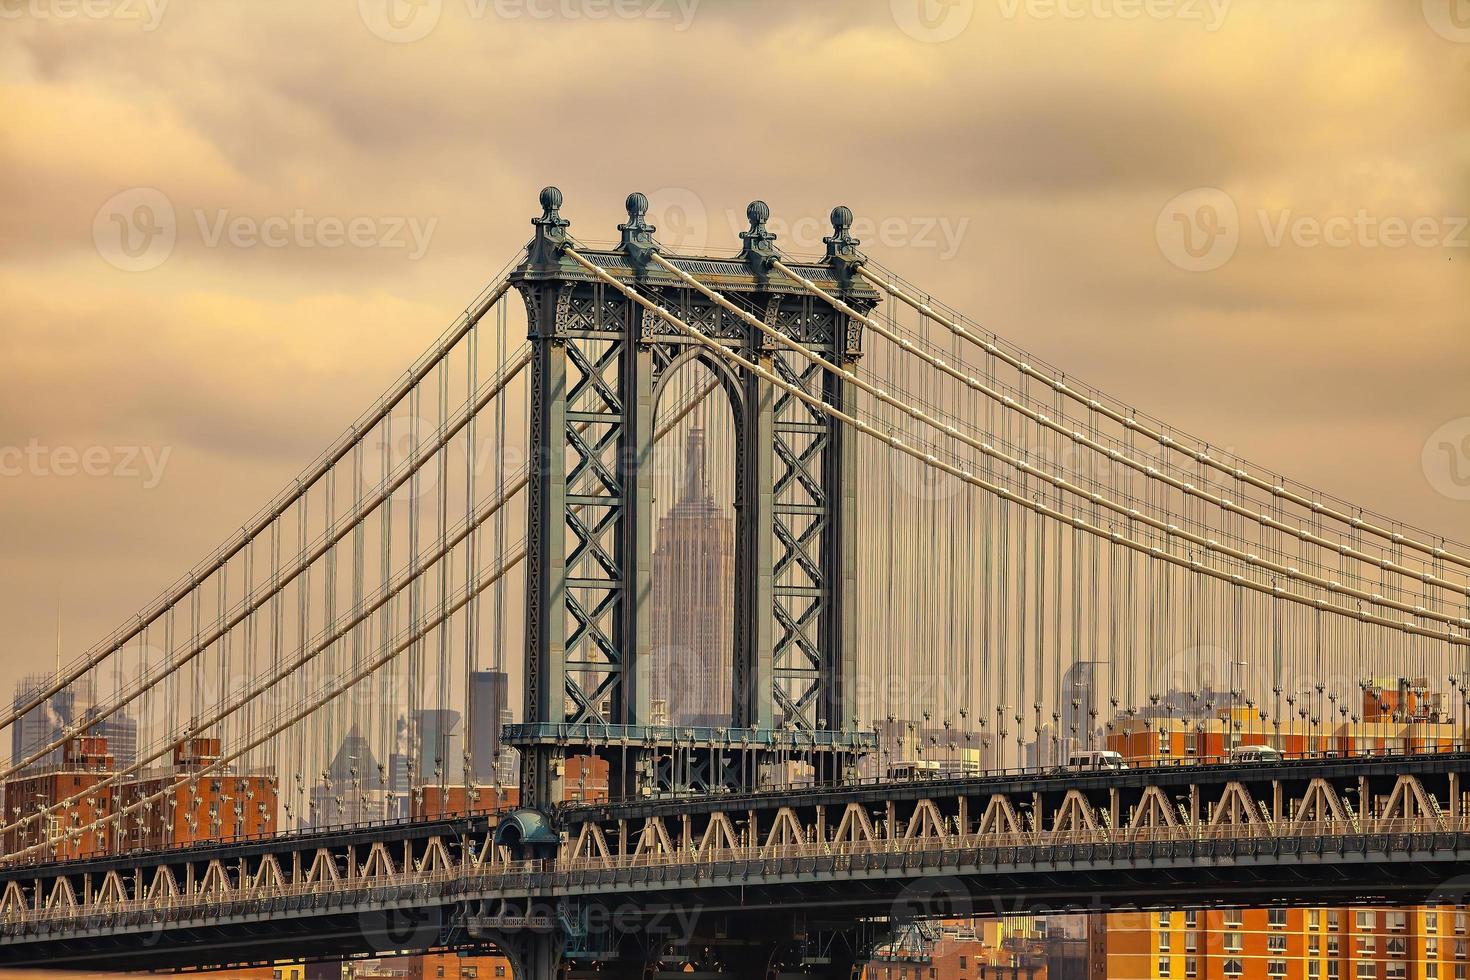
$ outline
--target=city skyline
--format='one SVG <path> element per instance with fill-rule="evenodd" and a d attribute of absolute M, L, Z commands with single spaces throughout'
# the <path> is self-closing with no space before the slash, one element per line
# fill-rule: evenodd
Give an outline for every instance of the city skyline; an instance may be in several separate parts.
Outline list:
<path fill-rule="evenodd" d="M 1470 171 L 1470 0 L 363 0 L 307 5 L 131 0 L 0 0 L 0 79 L 12 123 L 1 136 L 0 602 L 11 753 L 0 780 L 0 965 L 221 974 L 242 980 L 1470 980 Z"/>

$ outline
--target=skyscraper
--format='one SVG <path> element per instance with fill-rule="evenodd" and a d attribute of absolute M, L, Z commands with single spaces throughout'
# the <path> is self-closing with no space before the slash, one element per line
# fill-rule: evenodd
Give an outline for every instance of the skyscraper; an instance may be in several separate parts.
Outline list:
<path fill-rule="evenodd" d="M 90 725 L 85 734 L 106 739 L 109 753 L 114 759 L 115 765 L 120 769 L 130 768 L 136 761 L 138 753 L 139 731 L 138 720 L 120 711 Z M 98 707 L 88 707 L 85 712 L 86 717 L 95 717 L 99 712 Z"/>
<path fill-rule="evenodd" d="M 410 719 L 413 756 L 412 778 L 415 786 L 436 785 L 442 782 L 457 783 L 463 780 L 460 771 L 463 748 L 463 734 L 461 730 L 461 712 L 449 709 L 421 709 L 413 712 Z"/>
<path fill-rule="evenodd" d="M 90 684 L 83 682 L 60 691 L 20 716 L 11 727 L 11 763 L 18 763 L 43 747 L 60 739 L 66 729 L 88 718 L 95 718 L 99 713 Z M 126 713 L 117 712 L 89 726 L 83 734 L 107 739 L 109 753 L 120 768 L 131 766 L 136 760 L 138 740 L 138 722 Z M 17 711 L 53 681 L 52 675 L 34 674 L 23 678 L 16 686 L 12 704 Z M 56 766 L 62 762 L 62 748 L 56 748 L 26 768 L 32 769 Z"/>
<path fill-rule="evenodd" d="M 11 728 L 11 763 L 17 763 L 47 745 L 60 739 L 66 729 L 86 719 L 95 718 L 100 712 L 90 684 L 83 682 L 58 692 L 19 717 Z M 137 760 L 138 721 L 124 712 L 115 712 L 106 718 L 91 724 L 82 735 L 107 739 L 108 750 L 118 768 L 127 768 Z M 50 674 L 33 674 L 24 678 L 17 684 L 13 698 L 13 710 L 18 710 L 48 686 L 54 680 Z M 52 767 L 62 763 L 62 749 L 58 747 L 30 765 L 28 769 Z"/>
<path fill-rule="evenodd" d="M 385 775 L 367 740 L 355 726 L 343 740 L 325 773 L 326 780 L 312 785 L 310 811 L 312 822 L 319 826 L 350 824 L 383 817 L 385 813 L 381 797 Z"/>
<path fill-rule="evenodd" d="M 684 476 L 679 498 L 659 522 L 652 564 L 653 699 L 666 702 L 669 721 L 675 725 L 728 725 L 731 708 L 729 692 L 732 672 L 733 619 L 734 521 L 713 499 L 706 477 L 704 430 L 693 427 L 686 438 Z"/>
<path fill-rule="evenodd" d="M 470 679 L 469 740 L 472 762 L 472 779 L 478 785 L 489 785 L 498 781 L 505 783 L 513 781 L 514 773 L 512 750 L 501 745 L 500 736 L 502 726 L 508 722 L 509 707 L 508 676 L 503 670 L 474 671 Z"/>

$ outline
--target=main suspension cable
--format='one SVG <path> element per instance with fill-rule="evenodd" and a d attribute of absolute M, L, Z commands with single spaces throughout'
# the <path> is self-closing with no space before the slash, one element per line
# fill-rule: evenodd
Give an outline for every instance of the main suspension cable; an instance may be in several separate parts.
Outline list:
<path fill-rule="evenodd" d="M 1063 491 L 1168 535 L 1233 559 L 1246 565 L 1312 585 L 1323 590 L 1453 626 L 1470 629 L 1470 618 L 1451 616 L 1351 587 L 1266 560 L 1145 514 L 997 450 L 989 444 L 960 431 L 957 427 L 935 420 L 928 413 L 910 406 L 861 378 L 854 372 L 830 361 L 745 311 L 656 253 L 651 253 L 650 259 L 728 311 L 740 317 L 763 333 L 835 375 L 843 378 L 884 403 L 986 455 L 1042 480 Z M 864 320 L 868 319 L 840 300 L 827 294 L 808 279 L 776 260 L 773 266 L 843 312 Z"/>
<path fill-rule="evenodd" d="M 992 356 L 1001 360 L 1022 374 L 1040 381 L 1071 400 L 1155 442 L 1164 448 L 1189 456 L 1204 465 L 1310 511 L 1315 515 L 1329 518 L 1355 530 L 1364 532 L 1392 543 L 1470 570 L 1470 558 L 1450 552 L 1441 545 L 1429 544 L 1302 496 L 1286 488 L 1284 484 L 1264 480 L 1239 467 L 1233 467 L 1211 456 L 1207 450 L 1179 443 L 1171 437 L 1138 421 L 1136 417 L 1115 410 L 1095 399 L 1087 398 L 1060 380 L 1041 372 L 991 341 L 979 336 L 893 283 L 875 275 L 861 266 L 857 271 L 863 278 Z"/>
<path fill-rule="evenodd" d="M 188 577 L 146 611 L 138 615 L 133 624 L 53 677 L 52 683 L 38 686 L 0 717 L 0 731 L 49 700 L 115 654 L 195 591 L 202 582 L 217 572 L 275 522 L 354 449 L 362 434 L 389 416 L 406 395 L 413 390 L 505 294 L 512 284 L 502 276 L 480 297 L 416 369 L 412 369 L 307 472 L 298 478 L 269 506 L 201 566 L 191 571 Z"/>
<path fill-rule="evenodd" d="M 1470 639 L 1447 630 L 1436 631 L 1408 622 L 1402 622 L 1359 610 L 1355 611 L 1320 598 L 1311 598 L 1210 566 L 1134 540 L 1116 531 L 1099 527 L 977 477 L 967 471 L 907 446 L 903 441 L 836 409 L 802 389 L 788 384 L 776 374 L 726 348 L 625 284 L 569 246 L 562 253 L 591 273 L 729 361 L 772 383 L 821 412 L 858 430 L 928 465 L 942 470 L 967 483 L 1021 505 L 1035 513 L 1090 532 L 1115 543 L 1174 565 L 1222 581 L 1232 582 L 1259 592 L 1364 622 L 1438 639 L 1455 645 L 1470 647 Z"/>
<path fill-rule="evenodd" d="M 437 454 L 481 411 L 513 382 L 530 361 L 531 355 L 528 349 L 520 353 L 503 374 L 488 384 L 479 398 L 468 405 L 465 414 L 457 421 L 440 429 L 435 439 L 422 446 L 415 445 L 414 457 L 406 462 L 404 471 L 395 479 L 387 478 L 376 495 L 368 501 L 365 509 L 358 507 L 352 521 L 327 534 L 318 546 L 305 556 L 290 570 L 272 581 L 261 591 L 247 598 L 235 615 L 217 624 L 210 633 L 193 638 L 187 653 L 169 660 L 161 673 L 144 673 L 134 687 L 105 706 L 97 707 L 70 725 L 65 725 L 53 740 L 0 771 L 2 781 L 43 758 L 72 738 L 91 730 L 136 700 L 173 673 L 190 663 L 252 616 L 283 589 L 353 532 L 425 464 Z"/>

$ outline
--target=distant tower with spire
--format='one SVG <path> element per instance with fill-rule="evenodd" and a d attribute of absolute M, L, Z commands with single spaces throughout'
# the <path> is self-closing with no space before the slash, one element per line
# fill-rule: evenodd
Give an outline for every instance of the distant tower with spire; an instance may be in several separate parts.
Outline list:
<path fill-rule="evenodd" d="M 715 502 L 707 481 L 705 432 L 701 427 L 690 428 L 684 444 L 684 471 L 678 499 L 659 522 L 652 568 L 653 623 L 653 700 L 665 702 L 669 723 L 683 726 L 726 725 L 730 723 L 733 627 L 734 518 Z"/>

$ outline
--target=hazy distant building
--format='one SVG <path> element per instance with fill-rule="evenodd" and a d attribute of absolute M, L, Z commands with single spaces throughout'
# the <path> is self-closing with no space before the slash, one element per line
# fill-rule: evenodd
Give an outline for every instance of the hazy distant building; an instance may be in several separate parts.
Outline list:
<path fill-rule="evenodd" d="M 998 766 L 998 745 L 983 732 L 968 728 L 901 719 L 876 722 L 874 730 L 879 747 L 862 762 L 861 771 L 868 776 L 888 775 L 904 777 L 917 773 L 965 775 L 981 772 Z"/>
<path fill-rule="evenodd" d="M 651 569 L 653 605 L 652 636 L 653 670 L 652 697 L 666 703 L 669 722 L 675 725 L 726 725 L 730 721 L 733 627 L 734 520 L 713 499 L 706 479 L 704 431 L 695 427 L 686 439 L 684 478 L 679 498 L 659 522 Z"/>
<path fill-rule="evenodd" d="M 318 780 L 311 788 L 310 809 L 312 823 L 318 827 L 355 823 L 384 818 L 385 770 L 381 769 L 368 740 L 354 727 L 343 740 L 326 771 L 326 778 Z"/>
<path fill-rule="evenodd" d="M 1101 715 L 1099 663 L 1094 661 L 1081 661 L 1071 665 L 1063 674 L 1061 686 L 1061 737 L 1070 749 L 1089 744 L 1097 734 Z"/>
<path fill-rule="evenodd" d="M 94 698 L 86 684 L 78 683 L 58 692 L 19 717 L 11 728 L 11 762 L 17 763 L 47 745 L 61 739 L 65 730 L 88 717 L 95 717 L 98 711 Z M 130 767 L 137 759 L 138 722 L 129 715 L 119 712 L 90 726 L 82 735 L 107 739 L 108 751 L 117 767 Z M 16 686 L 11 709 L 18 711 L 53 682 L 52 675 L 37 674 L 25 677 Z M 62 763 L 62 749 L 57 747 L 27 768 L 31 769 L 53 767 Z"/>
<path fill-rule="evenodd" d="M 470 723 L 469 741 L 472 763 L 472 780 L 476 785 L 507 784 L 514 781 L 515 763 L 513 750 L 501 745 L 501 728 L 511 721 L 508 698 L 508 677 L 505 671 L 474 671 L 470 681 Z"/>
<path fill-rule="evenodd" d="M 421 709 L 413 712 L 411 722 L 413 745 L 411 755 L 413 760 L 412 779 L 416 786 L 445 783 L 458 784 L 463 781 L 461 766 L 463 748 L 462 717 L 460 712 L 447 709 Z"/>
<path fill-rule="evenodd" d="M 391 818 L 407 817 L 409 813 L 412 783 L 411 767 L 408 756 L 402 752 L 394 752 L 389 755 L 388 764 L 388 794 L 387 816 Z"/>
<path fill-rule="evenodd" d="M 88 726 L 85 735 L 106 739 L 109 752 L 118 768 L 125 769 L 132 767 L 138 758 L 139 728 L 137 720 L 126 713 L 118 712 Z M 89 708 L 86 712 L 87 717 L 94 717 L 97 713 L 97 708 Z"/>

